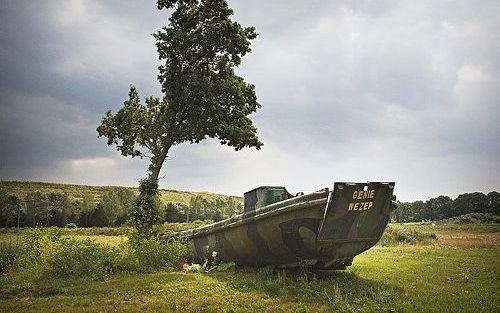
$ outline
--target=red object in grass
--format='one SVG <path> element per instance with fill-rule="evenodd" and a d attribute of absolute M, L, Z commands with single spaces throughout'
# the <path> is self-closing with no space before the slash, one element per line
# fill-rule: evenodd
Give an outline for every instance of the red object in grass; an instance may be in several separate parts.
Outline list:
<path fill-rule="evenodd" d="M 189 265 L 189 263 L 183 260 L 179 262 L 178 267 L 179 270 L 183 270 L 185 266 Z"/>

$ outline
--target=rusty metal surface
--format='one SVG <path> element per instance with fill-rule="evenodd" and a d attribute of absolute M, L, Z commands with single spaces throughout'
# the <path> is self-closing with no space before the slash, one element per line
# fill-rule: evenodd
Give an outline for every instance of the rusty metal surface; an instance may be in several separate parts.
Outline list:
<path fill-rule="evenodd" d="M 354 257 L 373 246 L 380 238 L 389 220 L 394 183 L 335 183 L 333 190 L 325 189 L 309 194 L 292 198 L 246 212 L 238 216 L 196 229 L 177 233 L 175 237 L 187 240 L 196 261 L 201 262 L 210 258 L 213 252 L 217 252 L 217 258 L 222 261 L 234 261 L 241 264 L 260 265 L 274 265 L 284 267 L 308 265 L 321 269 L 341 269 L 351 264 Z"/>

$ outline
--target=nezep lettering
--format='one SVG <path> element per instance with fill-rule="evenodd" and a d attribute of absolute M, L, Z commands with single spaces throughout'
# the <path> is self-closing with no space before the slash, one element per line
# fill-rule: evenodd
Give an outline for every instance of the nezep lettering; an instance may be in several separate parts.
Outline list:
<path fill-rule="evenodd" d="M 348 207 L 348 211 L 362 211 L 371 209 L 373 205 L 373 201 L 369 201 L 367 202 L 355 202 L 349 203 Z"/>

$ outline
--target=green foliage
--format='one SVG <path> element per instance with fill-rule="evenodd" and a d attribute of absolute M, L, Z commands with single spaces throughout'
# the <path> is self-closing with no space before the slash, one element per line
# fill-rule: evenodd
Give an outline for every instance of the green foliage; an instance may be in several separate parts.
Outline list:
<path fill-rule="evenodd" d="M 421 218 L 424 220 L 439 220 L 447 217 L 452 216 L 452 211 L 453 201 L 450 197 L 446 196 L 437 196 L 439 197 L 429 199 L 425 204 L 423 211 L 421 213 Z"/>
<path fill-rule="evenodd" d="M 176 269 L 180 261 L 190 259 L 189 251 L 185 243 L 178 241 L 170 242 L 167 244 L 163 244 L 154 238 L 146 238 L 138 233 L 132 233 L 126 245 L 128 253 L 128 266 L 136 271 L 143 272 L 152 272 L 163 268 Z"/>
<path fill-rule="evenodd" d="M 38 190 L 27 193 L 26 199 L 26 219 L 30 226 L 45 226 L 49 225 L 49 215 L 47 199 L 47 195 Z"/>
<path fill-rule="evenodd" d="M 99 235 L 106 236 L 119 236 L 131 234 L 132 230 L 130 227 L 90 227 L 86 228 L 68 228 L 64 229 L 64 235 L 88 235 L 95 236 Z"/>
<path fill-rule="evenodd" d="M 15 244 L 7 243 L 9 244 L 1 244 L 0 247 L 0 274 L 5 274 L 15 266 L 19 256 L 20 255 L 22 251 L 20 246 Z"/>
<path fill-rule="evenodd" d="M 226 199 L 219 198 L 212 200 L 206 198 L 200 195 L 192 197 L 188 205 L 181 203 L 167 203 L 165 217 L 167 222 L 188 222 L 198 220 L 211 220 L 216 222 L 228 218 L 232 217 L 243 212 L 243 204 L 231 197 L 224 198 Z"/>
<path fill-rule="evenodd" d="M 125 191 L 126 195 L 122 195 L 122 190 L 117 192 L 108 192 L 104 194 L 101 200 L 97 205 L 97 206 L 90 211 L 91 222 L 93 226 L 97 226 L 101 227 L 106 226 L 115 226 L 120 225 L 127 221 L 130 209 L 134 200 L 134 197 L 129 195 L 130 191 Z"/>
<path fill-rule="evenodd" d="M 139 187 L 140 193 L 135 202 L 132 210 L 130 214 L 131 220 L 137 230 L 142 236 L 149 237 L 153 235 L 153 226 L 157 224 L 160 220 L 159 209 L 160 204 L 158 194 L 158 179 L 142 179 Z"/>
<path fill-rule="evenodd" d="M 494 215 L 490 213 L 470 213 L 459 216 L 453 217 L 447 220 L 447 222 L 457 224 L 474 224 L 495 223 L 500 223 L 500 216 L 498 215 Z"/>
<path fill-rule="evenodd" d="M 463 215 L 469 213 L 488 213 L 499 216 L 500 214 L 500 193 L 493 191 L 486 195 L 479 192 L 461 194 L 457 198 L 453 200 L 447 196 L 439 196 L 426 201 L 404 202 L 397 202 L 398 208 L 391 213 L 391 218 L 397 222 L 413 222 L 427 220 L 437 221 L 450 218 L 450 217 Z"/>
<path fill-rule="evenodd" d="M 222 144 L 227 144 L 239 150 L 246 146 L 260 148 L 261 144 L 256 135 L 256 130 L 247 116 L 259 108 L 253 85 L 245 83 L 242 78 L 234 74 L 234 68 L 240 65 L 242 57 L 251 51 L 249 42 L 257 36 L 254 27 L 244 27 L 230 19 L 233 12 L 224 0 L 212 1 L 166 1 L 158 0 L 158 9 L 175 9 L 169 19 L 170 24 L 154 35 L 159 56 L 165 63 L 159 67 L 159 79 L 165 96 L 167 119 L 172 125 L 171 131 L 176 143 L 184 141 L 199 142 L 207 136 L 220 139 Z"/>
<path fill-rule="evenodd" d="M 89 277 L 95 279 L 101 279 L 109 275 L 117 272 L 120 258 L 120 251 L 116 248 L 100 245 L 90 240 L 86 240 L 82 241 L 70 238 L 64 238 L 58 241 L 57 248 L 51 258 L 47 260 L 49 272 L 51 275 L 59 277 Z"/>
<path fill-rule="evenodd" d="M 217 271 L 222 272 L 228 271 L 232 271 L 236 269 L 236 263 L 234 262 L 221 262 L 217 267 Z"/>
<path fill-rule="evenodd" d="M 74 215 L 76 220 L 80 226 L 84 226 L 87 227 L 95 224 L 94 219 L 93 221 L 94 215 L 93 217 L 96 206 L 95 206 L 93 197 L 89 194 L 84 194 L 81 200 L 79 199 L 75 201 L 75 211 Z"/>
<path fill-rule="evenodd" d="M 0 221 L 0 227 L 10 227 L 17 226 L 18 216 L 21 227 L 34 225 L 49 226 L 56 226 L 61 224 L 61 212 L 66 212 L 67 223 L 73 223 L 80 227 L 90 227 L 98 225 L 114 226 L 124 225 L 136 194 L 135 189 L 120 187 L 99 187 L 27 182 L 0 182 L 0 198 L 6 199 L 7 194 L 12 205 L 4 206 L 3 221 Z M 445 201 L 432 201 L 398 202 L 398 208 L 391 213 L 392 220 L 398 222 L 430 220 L 436 220 L 453 213 L 446 220 L 462 212 L 478 214 L 493 214 L 491 218 L 483 218 L 479 215 L 471 215 L 472 219 L 463 219 L 462 223 L 471 222 L 495 223 L 500 215 L 500 193 L 492 191 L 486 195 L 479 193 L 462 194 L 452 201 L 450 214 L 448 197 L 439 196 Z M 167 204 L 164 210 L 160 210 L 166 217 L 160 221 L 181 222 L 199 220 L 211 221 L 230 217 L 241 212 L 242 208 L 242 198 L 206 193 L 183 192 L 168 190 L 160 190 L 160 199 Z M 68 208 L 49 210 L 58 207 L 57 201 L 62 198 L 69 198 L 69 202 L 63 201 Z M 459 222 L 460 218 L 448 220 L 453 223 Z M 426 208 L 427 204 L 432 204 L 431 209 Z M 109 225 L 111 220 L 115 220 L 114 225 Z"/>
<path fill-rule="evenodd" d="M 195 263 L 188 265 L 186 265 L 183 268 L 184 273 L 185 272 L 189 272 L 202 273 L 206 271 L 206 264 L 202 264 Z"/>
<path fill-rule="evenodd" d="M 105 114 L 97 131 L 100 137 L 106 137 L 108 145 L 115 145 L 123 156 L 140 157 L 146 156 L 146 150 L 152 159 L 149 168 L 151 179 L 157 179 L 161 168 L 171 147 L 186 141 L 199 142 L 207 137 L 219 138 L 222 144 L 227 144 L 239 150 L 246 146 L 259 148 L 263 144 L 257 139 L 256 130 L 247 116 L 259 108 L 253 85 L 245 83 L 242 78 L 234 74 L 234 68 L 240 64 L 242 56 L 250 51 L 250 41 L 257 36 L 253 27 L 244 28 L 230 19 L 232 11 L 224 0 L 206 1 L 172 2 L 158 1 L 158 9 L 174 8 L 168 25 L 154 35 L 160 59 L 165 61 L 164 65 L 160 66 L 158 79 L 162 86 L 163 98 L 148 97 L 143 104 L 135 87 L 131 86 L 128 99 L 115 115 L 110 110 Z"/>
<path fill-rule="evenodd" d="M 182 242 L 173 242 L 166 244 L 162 244 L 156 239 L 143 237 L 136 233 L 131 234 L 128 241 L 118 246 L 111 246 L 99 244 L 90 239 L 80 240 L 62 236 L 62 230 L 54 228 L 36 228 L 25 231 L 21 245 L 0 245 L 0 273 L 12 272 L 19 273 L 24 273 L 28 272 L 33 275 L 45 275 L 57 277 L 87 277 L 93 279 L 101 279 L 113 274 L 123 272 L 151 272 L 161 269 L 175 269 L 181 261 L 189 260 L 190 256 L 187 246 Z"/>
<path fill-rule="evenodd" d="M 429 243 L 433 240 L 437 239 L 436 234 L 432 233 L 422 232 L 414 229 L 408 230 L 395 227 L 390 225 L 386 227 L 383 235 L 378 244 L 383 246 L 387 246 L 401 244 L 410 244 L 425 243 Z"/>
<path fill-rule="evenodd" d="M 16 218 L 19 214 L 21 209 L 21 204 L 20 200 L 16 194 L 10 193 L 6 190 L 4 188 L 0 188 L 0 227 L 5 227 L 11 224 L 15 224 Z"/>
<path fill-rule="evenodd" d="M 24 235 L 22 248 L 23 252 L 19 259 L 18 266 L 18 270 L 23 271 L 32 271 L 44 274 L 61 277 L 89 277 L 99 279 L 104 277 L 116 271 L 116 266 L 119 254 L 113 248 L 101 245 L 89 240 L 81 241 L 69 238 L 62 238 L 62 229 L 52 228 L 36 228 L 30 230 Z"/>
<path fill-rule="evenodd" d="M 0 218 L 0 227 L 10 227 L 17 226 L 18 217 L 20 227 L 37 225 L 42 226 L 97 227 L 101 228 L 125 225 L 130 222 L 129 215 L 136 198 L 136 193 L 134 189 L 121 187 L 98 187 L 49 184 L 42 183 L 0 182 L 0 198 L 8 200 L 3 202 L 4 206 L 0 208 L 0 216 L 4 215 L 4 219 Z M 198 220 L 211 221 L 216 221 L 230 217 L 241 212 L 243 207 L 241 198 L 216 194 L 161 190 L 159 194 L 159 222 L 181 222 Z M 167 200 L 166 207 L 161 203 L 162 199 Z M 28 191 L 33 187 L 41 190 Z M 169 200 L 175 200 L 186 202 L 169 202 Z M 23 199 L 26 203 L 26 210 L 23 204 Z"/>
<path fill-rule="evenodd" d="M 23 250 L 22 259 L 19 265 L 21 266 L 32 267 L 44 264 L 54 256 L 59 242 L 63 233 L 61 229 L 55 228 L 31 228 L 24 235 L 22 243 Z"/>
<path fill-rule="evenodd" d="M 58 226 L 62 226 L 66 225 L 70 214 L 70 200 L 67 194 L 59 192 L 50 192 L 47 196 L 47 206 L 49 221 L 47 225 Z"/>
<path fill-rule="evenodd" d="M 196 220 L 188 223 L 165 223 L 161 225 L 158 229 L 158 233 L 163 233 L 167 231 L 179 231 L 192 229 L 197 228 L 208 225 L 213 223 L 213 221 L 209 220 L 202 221 L 200 220 Z"/>

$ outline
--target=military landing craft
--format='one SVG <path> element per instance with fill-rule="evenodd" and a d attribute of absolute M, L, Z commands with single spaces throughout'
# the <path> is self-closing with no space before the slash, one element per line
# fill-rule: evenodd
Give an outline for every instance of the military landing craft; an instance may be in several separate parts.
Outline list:
<path fill-rule="evenodd" d="M 389 220 L 389 216 L 393 206 L 394 182 L 370 182 L 368 183 L 335 183 L 332 192 L 327 188 L 306 195 L 300 194 L 293 196 L 283 187 L 259 187 L 244 194 L 244 213 L 222 221 L 199 228 L 167 235 L 165 239 L 179 238 L 187 241 L 192 250 L 195 261 L 201 262 L 212 257 L 213 253 L 217 252 L 217 259 L 223 261 L 233 261 L 239 264 L 260 265 L 274 265 L 280 267 L 288 267 L 309 266 L 313 268 L 330 270 L 343 269 L 351 265 L 354 257 L 375 245 L 380 238 Z"/>

